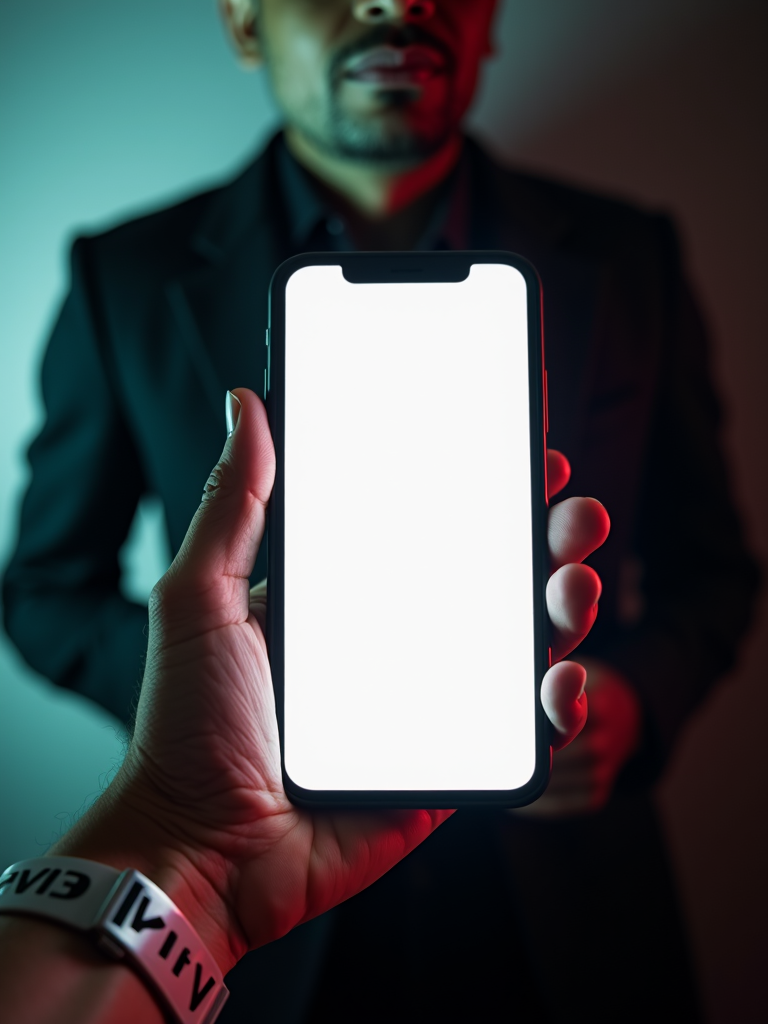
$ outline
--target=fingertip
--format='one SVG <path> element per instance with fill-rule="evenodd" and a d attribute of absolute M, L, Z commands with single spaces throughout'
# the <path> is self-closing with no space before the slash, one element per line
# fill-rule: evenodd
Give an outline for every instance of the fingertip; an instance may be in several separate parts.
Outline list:
<path fill-rule="evenodd" d="M 567 563 L 554 572 L 546 585 L 546 599 L 548 614 L 556 632 L 553 647 L 557 660 L 579 643 L 592 627 L 598 612 L 598 604 L 602 588 L 600 577 L 592 567 L 580 563 Z"/>
<path fill-rule="evenodd" d="M 598 546 L 602 545 L 605 541 L 610 533 L 611 525 L 610 517 L 606 508 L 599 500 L 593 497 L 586 497 L 581 500 L 590 504 L 593 514 Z"/>
<path fill-rule="evenodd" d="M 604 543 L 610 530 L 610 520 L 604 506 L 596 499 L 589 497 L 579 497 L 573 496 L 550 507 L 548 523 L 548 543 L 553 570 L 567 563 L 581 562 Z"/>
<path fill-rule="evenodd" d="M 259 406 L 264 407 L 264 404 L 258 395 L 250 389 L 242 387 L 238 387 L 230 390 L 230 394 L 234 395 L 242 405 L 246 404 L 252 407 Z"/>
<path fill-rule="evenodd" d="M 546 454 L 547 462 L 547 496 L 549 500 L 567 485 L 571 475 L 570 463 L 563 453 L 554 449 L 548 449 Z"/>

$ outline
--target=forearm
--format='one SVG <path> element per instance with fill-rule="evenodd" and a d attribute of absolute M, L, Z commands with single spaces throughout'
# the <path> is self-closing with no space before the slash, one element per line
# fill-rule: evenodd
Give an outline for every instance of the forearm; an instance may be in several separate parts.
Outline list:
<path fill-rule="evenodd" d="M 159 1004 L 139 977 L 130 967 L 112 960 L 99 950 L 90 936 L 38 918 L 3 915 L 0 920 L 0 1017 L 16 1024 L 124 1024 L 162 1024 L 165 1018 Z"/>

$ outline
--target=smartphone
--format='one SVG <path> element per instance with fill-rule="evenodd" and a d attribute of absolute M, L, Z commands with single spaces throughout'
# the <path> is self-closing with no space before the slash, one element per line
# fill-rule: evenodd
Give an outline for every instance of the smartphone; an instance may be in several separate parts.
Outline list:
<path fill-rule="evenodd" d="M 531 263 L 509 252 L 305 253 L 280 264 L 271 281 L 265 397 L 278 460 L 268 519 L 268 648 L 276 696 L 285 790 L 296 805 L 317 807 L 455 807 L 471 805 L 519 806 L 536 798 L 547 785 L 551 763 L 549 728 L 540 701 L 540 684 L 548 665 L 545 431 L 546 405 L 540 282 Z"/>

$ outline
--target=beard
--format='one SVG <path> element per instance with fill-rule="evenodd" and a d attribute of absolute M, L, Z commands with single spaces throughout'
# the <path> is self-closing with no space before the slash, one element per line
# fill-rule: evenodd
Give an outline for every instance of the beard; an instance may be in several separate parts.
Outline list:
<path fill-rule="evenodd" d="M 328 133 L 318 134 L 307 128 L 303 129 L 304 133 L 317 147 L 328 155 L 361 163 L 398 165 L 419 162 L 439 151 L 454 133 L 448 129 L 425 137 L 406 128 L 390 128 L 363 122 L 358 119 L 340 116 L 331 121 L 332 129 Z"/>
<path fill-rule="evenodd" d="M 448 117 L 434 117 L 426 128 L 416 129 L 409 123 L 405 109 L 409 101 L 408 94 L 393 93 L 388 97 L 392 111 L 403 110 L 401 117 L 395 119 L 375 117 L 369 118 L 354 117 L 347 114 L 336 105 L 331 109 L 330 126 L 330 139 L 333 150 L 338 156 L 351 160 L 379 163 L 406 163 L 423 160 L 438 151 L 444 146 L 455 130 Z"/>

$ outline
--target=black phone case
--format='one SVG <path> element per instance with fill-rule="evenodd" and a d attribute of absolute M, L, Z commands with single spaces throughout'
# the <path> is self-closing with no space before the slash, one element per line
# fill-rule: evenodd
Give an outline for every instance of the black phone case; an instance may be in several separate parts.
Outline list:
<path fill-rule="evenodd" d="M 269 326 L 266 333 L 268 354 L 263 391 L 276 452 L 276 475 L 268 515 L 268 573 L 267 642 L 275 694 L 285 792 L 295 805 L 310 808 L 452 808 L 467 806 L 517 807 L 532 802 L 545 791 L 551 770 L 550 725 L 538 698 L 536 704 L 536 761 L 533 776 L 525 785 L 514 790 L 472 791 L 314 791 L 297 786 L 286 772 L 284 760 L 284 589 L 284 489 L 283 464 L 285 432 L 285 295 L 288 278 L 301 267 L 320 265 L 340 266 L 347 281 L 371 283 L 398 281 L 460 281 L 466 278 L 473 263 L 505 263 L 522 273 L 528 288 L 528 323 L 530 422 L 532 478 L 531 484 L 534 580 L 533 588 L 535 685 L 538 697 L 542 679 L 550 663 L 550 631 L 545 594 L 548 575 L 546 469 L 547 404 L 540 278 L 532 264 L 521 256 L 505 251 L 456 251 L 448 252 L 305 253 L 286 260 L 274 271 L 269 291 Z"/>

